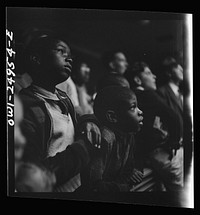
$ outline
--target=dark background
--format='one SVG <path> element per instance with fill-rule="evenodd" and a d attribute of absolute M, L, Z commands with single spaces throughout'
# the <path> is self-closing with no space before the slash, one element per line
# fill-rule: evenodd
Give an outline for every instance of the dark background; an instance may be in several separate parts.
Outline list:
<path fill-rule="evenodd" d="M 6 11 L 7 27 L 14 32 L 14 37 L 17 43 L 23 43 L 23 34 L 28 29 L 34 27 L 50 28 L 65 34 L 68 40 L 74 56 L 84 57 L 91 68 L 91 80 L 95 83 L 100 78 L 103 73 L 103 70 L 101 58 L 105 52 L 114 49 L 122 49 L 126 55 L 129 63 L 130 63 L 136 60 L 142 60 L 147 62 L 152 70 L 157 76 L 157 84 L 161 83 L 162 76 L 159 67 L 162 58 L 167 55 L 171 55 L 177 58 L 182 64 L 184 63 L 185 45 L 185 27 L 187 27 L 185 21 L 185 14 L 178 13 L 160 12 L 117 10 L 87 9 L 47 8 L 31 7 L 33 8 L 25 7 L 8 7 Z"/>
<path fill-rule="evenodd" d="M 162 74 L 159 68 L 160 61 L 167 55 L 171 55 L 177 58 L 185 69 L 187 66 L 187 49 L 186 45 L 187 41 L 185 15 L 186 14 L 163 12 L 108 10 L 52 8 L 20 8 L 6 8 L 6 28 L 14 33 L 14 37 L 16 45 L 21 45 L 24 41 L 24 32 L 33 27 L 38 28 L 50 28 L 65 34 L 69 42 L 73 55 L 86 58 L 91 69 L 92 80 L 95 84 L 102 74 L 104 69 L 102 65 L 101 58 L 102 54 L 107 51 L 113 49 L 123 49 L 130 63 L 136 60 L 143 60 L 147 62 L 152 70 L 158 77 L 157 82 L 159 84 L 162 78 Z M 178 206 L 183 206 L 180 202 L 181 196 L 160 193 L 155 195 L 144 193 L 136 193 L 133 199 L 133 194 L 130 196 L 103 196 L 91 196 L 88 194 L 87 198 L 77 197 L 77 199 L 91 199 L 99 201 L 106 201 L 110 202 L 110 199 L 115 202 L 130 203 L 149 205 Z M 58 196 L 58 198 L 76 199 L 65 194 L 67 196 Z M 42 198 L 41 193 L 38 197 Z M 17 50 L 17 55 L 20 53 Z"/>

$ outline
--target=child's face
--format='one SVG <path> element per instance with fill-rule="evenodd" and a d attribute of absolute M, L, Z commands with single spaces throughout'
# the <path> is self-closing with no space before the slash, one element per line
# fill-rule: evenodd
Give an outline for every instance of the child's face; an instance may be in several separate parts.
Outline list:
<path fill-rule="evenodd" d="M 117 118 L 117 122 L 119 126 L 120 126 L 122 130 L 130 132 L 135 132 L 139 131 L 143 123 L 142 111 L 138 108 L 137 103 L 137 99 L 135 95 L 136 94 L 131 94 L 129 100 L 127 97 L 123 102 L 122 107 L 116 112 Z"/>
<path fill-rule="evenodd" d="M 49 77 L 48 80 L 57 83 L 55 84 L 60 83 L 68 79 L 68 78 L 71 74 L 72 65 L 71 64 L 72 61 L 71 56 L 70 50 L 68 46 L 65 42 L 61 41 L 59 41 L 55 43 L 54 47 L 51 48 L 47 53 L 47 55 L 42 58 L 42 66 L 46 76 Z"/>
<path fill-rule="evenodd" d="M 143 72 L 141 72 L 139 76 L 141 81 L 141 86 L 146 90 L 156 90 L 157 86 L 156 88 L 156 77 L 151 71 L 148 67 L 145 67 Z"/>

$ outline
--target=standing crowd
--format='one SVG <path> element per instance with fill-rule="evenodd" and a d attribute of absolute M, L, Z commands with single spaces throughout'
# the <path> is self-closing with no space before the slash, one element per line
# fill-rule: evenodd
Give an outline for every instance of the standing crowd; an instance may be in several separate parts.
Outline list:
<path fill-rule="evenodd" d="M 93 93 L 89 92 L 88 85 L 92 71 L 89 64 L 84 60 L 72 59 L 71 51 L 67 41 L 59 35 L 53 32 L 44 30 L 36 30 L 23 49 L 23 65 L 19 68 L 23 68 L 23 74 L 17 74 L 15 85 L 15 133 L 14 137 L 15 149 L 15 192 L 22 192 L 128 192 L 135 186 L 142 182 L 145 167 L 152 169 L 157 184 L 155 190 L 162 191 L 180 191 L 184 189 L 184 177 L 190 164 L 190 159 L 192 151 L 192 139 L 183 137 L 187 131 L 183 132 L 185 115 L 188 120 L 190 115 L 184 112 L 183 92 L 180 86 L 183 81 L 183 69 L 180 63 L 172 57 L 168 57 L 162 61 L 163 74 L 167 78 L 166 84 L 157 89 L 156 82 L 156 76 L 146 62 L 141 61 L 128 63 L 125 55 L 120 49 L 102 56 L 106 67 L 102 77 L 98 82 Z"/>

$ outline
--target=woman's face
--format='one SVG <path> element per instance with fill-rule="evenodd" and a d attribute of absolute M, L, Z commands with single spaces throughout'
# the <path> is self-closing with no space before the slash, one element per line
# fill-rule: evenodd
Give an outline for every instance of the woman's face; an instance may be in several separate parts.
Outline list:
<path fill-rule="evenodd" d="M 175 81 L 179 81 L 177 82 L 183 81 L 183 69 L 181 65 L 177 65 L 177 67 L 174 67 L 172 70 L 171 75 L 171 79 Z"/>
<path fill-rule="evenodd" d="M 140 73 L 139 77 L 141 81 L 141 86 L 146 90 L 156 90 L 157 86 L 156 88 L 156 77 L 151 71 L 149 68 L 150 67 L 145 67 L 143 72 Z"/>

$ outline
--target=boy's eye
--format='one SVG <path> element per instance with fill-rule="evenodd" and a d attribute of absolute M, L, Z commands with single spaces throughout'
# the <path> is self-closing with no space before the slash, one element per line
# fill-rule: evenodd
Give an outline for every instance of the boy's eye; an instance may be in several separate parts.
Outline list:
<path fill-rule="evenodd" d="M 58 53 L 59 51 L 62 55 L 64 52 L 64 50 L 62 49 L 56 49 Z"/>
<path fill-rule="evenodd" d="M 134 111 L 136 109 L 136 105 L 134 105 L 130 107 L 130 110 Z"/>

